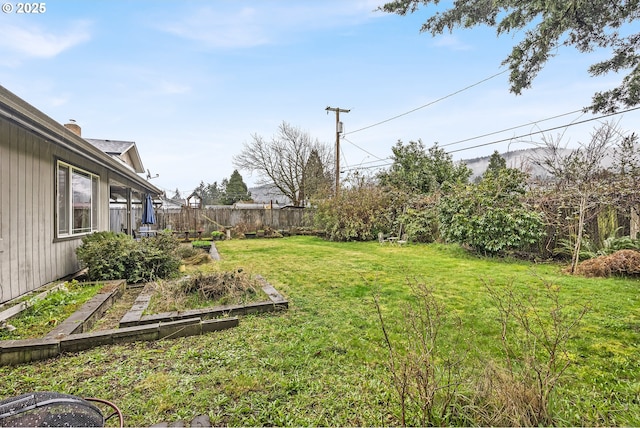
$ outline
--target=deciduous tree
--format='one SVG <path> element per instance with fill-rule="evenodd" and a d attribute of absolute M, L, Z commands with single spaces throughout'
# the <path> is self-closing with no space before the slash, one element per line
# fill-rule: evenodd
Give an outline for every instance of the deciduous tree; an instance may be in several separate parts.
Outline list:
<path fill-rule="evenodd" d="M 236 167 L 242 170 L 259 173 L 259 184 L 266 184 L 275 186 L 296 205 L 300 205 L 304 201 L 306 193 L 304 180 L 307 163 L 313 151 L 316 151 L 321 163 L 327 172 L 331 169 L 333 155 L 330 148 L 312 137 L 306 132 L 283 121 L 278 129 L 278 133 L 269 141 L 256 134 L 252 134 L 252 142 L 244 144 L 242 152 L 233 158 L 233 162 Z"/>
<path fill-rule="evenodd" d="M 573 273 L 579 261 L 580 252 L 584 234 L 584 229 L 587 218 L 587 213 L 598 214 L 593 208 L 602 207 L 610 202 L 613 195 L 611 171 L 603 162 L 621 137 L 620 131 L 611 124 L 604 124 L 594 130 L 589 141 L 572 150 L 565 150 L 561 145 L 561 138 L 547 138 L 545 142 L 545 149 L 544 154 L 534 161 L 551 175 L 552 179 L 548 184 L 550 190 L 556 195 L 560 195 L 564 204 L 574 209 L 577 214 L 576 223 L 576 234 L 572 257 L 571 272 Z"/>

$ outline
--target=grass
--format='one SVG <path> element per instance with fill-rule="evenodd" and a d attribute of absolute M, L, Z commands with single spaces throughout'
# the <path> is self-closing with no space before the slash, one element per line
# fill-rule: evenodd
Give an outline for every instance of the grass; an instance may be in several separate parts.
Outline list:
<path fill-rule="evenodd" d="M 25 339 L 39 338 L 45 335 L 79 308 L 105 286 L 104 284 L 96 283 L 85 284 L 73 281 L 62 288 L 53 292 L 41 300 L 36 301 L 29 307 L 15 317 L 10 319 L 7 323 L 17 328 L 12 331 L 0 330 L 0 340 Z"/>
<path fill-rule="evenodd" d="M 570 305 L 588 304 L 591 308 L 568 346 L 573 362 L 554 397 L 553 405 L 556 424 L 568 426 L 640 426 L 640 298 L 636 279 L 588 279 L 564 275 L 560 266 L 477 258 L 454 246 L 437 245 L 381 246 L 377 243 L 329 243 L 313 237 L 295 237 L 276 240 L 230 240 L 216 243 L 223 260 L 214 263 L 187 267 L 187 273 L 242 270 L 262 275 L 291 302 L 287 312 L 242 317 L 238 328 L 196 337 L 104 347 L 18 367 L 0 367 L 0 399 L 35 390 L 50 390 L 111 400 L 123 410 L 127 426 L 148 426 L 162 421 L 189 420 L 199 414 L 208 414 L 214 425 L 350 425 L 399 425 L 399 411 L 389 377 L 386 349 L 372 297 L 377 294 L 392 337 L 402 338 L 402 310 L 411 297 L 407 280 L 416 280 L 431 285 L 450 313 L 461 317 L 461 328 L 443 333 L 463 336 L 472 350 L 473 362 L 501 358 L 495 311 L 483 283 L 512 284 L 520 290 L 536 293 L 544 279 L 560 286 L 562 298 Z"/>

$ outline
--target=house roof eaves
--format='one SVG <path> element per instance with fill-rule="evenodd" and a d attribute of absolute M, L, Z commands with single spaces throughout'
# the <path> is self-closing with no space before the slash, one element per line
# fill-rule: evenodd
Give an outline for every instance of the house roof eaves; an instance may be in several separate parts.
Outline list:
<path fill-rule="evenodd" d="M 145 171 L 140 155 L 135 142 L 129 141 L 94 139 L 84 138 L 90 143 L 106 153 L 116 158 L 120 159 L 121 155 L 128 153 L 133 165 L 132 164 L 133 170 L 137 173 L 144 173 Z"/>
<path fill-rule="evenodd" d="M 106 153 L 91 144 L 81 137 L 75 134 L 45 114 L 0 85 L 0 115 L 33 131 L 52 143 L 62 146 L 119 174 L 138 185 L 145 190 L 155 194 L 162 194 L 161 190 L 139 176 L 127 166 L 119 162 Z"/>

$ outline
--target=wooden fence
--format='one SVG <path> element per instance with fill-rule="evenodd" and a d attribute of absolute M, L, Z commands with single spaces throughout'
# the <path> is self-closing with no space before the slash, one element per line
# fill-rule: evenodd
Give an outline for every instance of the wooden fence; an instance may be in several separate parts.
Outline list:
<path fill-rule="evenodd" d="M 159 208 L 156 212 L 156 230 L 170 229 L 176 231 L 203 231 L 205 236 L 213 231 L 231 227 L 243 226 L 247 231 L 256 231 L 267 227 L 277 230 L 289 230 L 293 228 L 308 227 L 313 224 L 313 211 L 302 208 L 269 209 L 265 208 L 237 208 L 225 206 L 199 209 L 186 207 L 179 209 L 164 210 Z"/>

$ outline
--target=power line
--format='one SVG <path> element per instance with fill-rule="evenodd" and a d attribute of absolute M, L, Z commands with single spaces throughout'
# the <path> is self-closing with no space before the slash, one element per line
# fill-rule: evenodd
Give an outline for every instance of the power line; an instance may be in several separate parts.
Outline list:
<path fill-rule="evenodd" d="M 357 129 L 353 131 L 343 134 L 348 135 L 368 129 L 391 121 L 399 118 L 444 100 L 467 90 L 496 77 L 507 72 L 509 70 L 504 70 L 466 87 L 423 105 L 406 112 L 387 119 L 362 128 Z"/>
<path fill-rule="evenodd" d="M 633 111 L 640 109 L 640 107 L 636 107 L 621 111 L 607 114 L 592 118 L 544 129 L 513 137 L 493 141 L 464 148 L 453 150 L 446 152 L 449 154 L 500 143 L 543 133 L 582 124 Z M 368 169 L 379 168 L 390 165 L 394 162 L 387 162 L 360 168 L 361 169 Z M 468 141 L 482 137 L 483 136 L 479 136 L 463 140 Z M 439 147 L 443 147 L 459 143 L 457 142 L 453 143 L 449 143 Z M 564 116 L 578 111 L 564 114 L 557 116 L 558 117 Z M 487 135 L 493 135 L 497 133 L 505 131 L 498 131 Z M 355 167 L 351 169 L 356 169 Z"/>
<path fill-rule="evenodd" d="M 588 119 L 559 126 L 533 132 L 509 138 L 494 141 L 467 147 L 447 152 L 449 154 L 463 151 L 486 146 L 521 138 L 556 130 L 566 128 L 577 125 L 586 123 L 604 118 L 613 116 L 640 109 L 640 107 L 633 108 L 617 112 L 607 114 L 593 118 Z"/>
<path fill-rule="evenodd" d="M 582 109 L 578 109 L 571 112 L 561 114 L 547 118 L 512 127 L 497 131 L 457 141 L 445 144 L 439 147 L 445 147 L 455 145 L 474 140 L 494 135 L 513 130 L 520 128 L 537 124 L 543 122 L 555 119 L 584 111 Z"/>
<path fill-rule="evenodd" d="M 367 166 L 361 167 L 363 166 L 355 166 L 351 168 L 345 169 L 341 172 L 347 172 L 355 170 L 362 170 L 380 168 L 391 165 L 394 163 L 391 161 L 387 161 L 387 162 L 380 164 Z"/>
<path fill-rule="evenodd" d="M 455 145 L 502 133 L 527 126 L 535 125 L 539 123 L 555 119 L 577 113 L 582 112 L 584 109 L 580 109 L 538 120 L 504 129 L 460 140 L 440 145 L 440 147 L 446 147 Z M 346 141 L 367 154 L 381 161 L 387 160 L 389 158 L 381 158 L 375 155 L 343 136 L 342 140 Z M 365 163 L 373 163 L 379 161 L 371 161 Z"/>
<path fill-rule="evenodd" d="M 343 136 L 342 139 L 342 140 L 346 141 L 362 151 L 371 156 L 377 159 L 382 160 L 384 160 L 383 159 L 361 147 L 351 141 Z"/>

